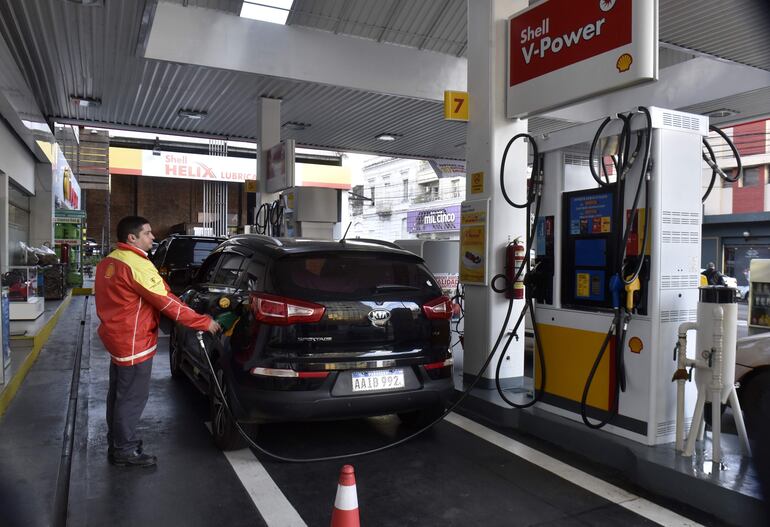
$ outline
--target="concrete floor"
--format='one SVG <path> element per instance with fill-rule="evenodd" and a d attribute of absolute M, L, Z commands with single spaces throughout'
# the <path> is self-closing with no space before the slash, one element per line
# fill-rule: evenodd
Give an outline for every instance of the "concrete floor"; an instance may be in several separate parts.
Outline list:
<path fill-rule="evenodd" d="M 150 399 L 140 426 L 146 450 L 160 457 L 154 469 L 118 468 L 107 464 L 104 413 L 108 360 L 96 333 L 97 321 L 91 300 L 86 332 L 70 493 L 68 526 L 164 526 L 329 525 L 341 461 L 300 464 L 278 462 L 248 450 L 223 455 L 213 444 L 207 428 L 208 403 L 188 382 L 171 380 L 168 368 L 167 339 L 162 339 L 155 359 Z M 494 440 L 480 437 L 472 422 L 456 416 L 399 447 L 349 461 L 355 466 L 361 525 L 523 526 L 624 525 L 724 525 L 708 515 L 638 491 L 616 472 L 555 447 L 505 429 L 477 427 Z M 74 299 L 4 417 L 0 421 L 0 517 L 2 526 L 51 525 L 51 511 L 61 449 L 77 326 L 85 298 Z M 274 424 L 261 426 L 257 442 L 268 450 L 292 457 L 324 456 L 373 448 L 401 438 L 411 432 L 394 416 L 339 422 Z M 579 482 L 583 479 L 611 487 L 624 498 L 598 494 Z M 656 523 L 643 511 L 652 508 L 660 515 Z M 532 450 L 537 456 L 528 458 L 523 452 Z"/>

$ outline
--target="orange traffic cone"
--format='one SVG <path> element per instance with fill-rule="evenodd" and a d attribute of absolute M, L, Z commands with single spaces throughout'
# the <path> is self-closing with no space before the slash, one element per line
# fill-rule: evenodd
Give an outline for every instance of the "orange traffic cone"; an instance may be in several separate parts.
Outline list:
<path fill-rule="evenodd" d="M 338 486 L 331 521 L 331 527 L 360 527 L 356 486 L 353 465 L 344 465 L 340 472 Z"/>

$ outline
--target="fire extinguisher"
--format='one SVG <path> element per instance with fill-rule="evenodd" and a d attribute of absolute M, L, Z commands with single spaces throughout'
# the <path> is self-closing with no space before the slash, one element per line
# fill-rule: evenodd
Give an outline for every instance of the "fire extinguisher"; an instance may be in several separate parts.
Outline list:
<path fill-rule="evenodd" d="M 505 267 L 508 286 L 505 295 L 508 299 L 524 299 L 524 287 L 523 272 L 519 274 L 518 279 L 515 279 L 518 272 L 524 264 L 525 254 L 526 248 L 521 242 L 520 238 L 516 238 L 513 242 L 508 244 L 505 255 Z"/>

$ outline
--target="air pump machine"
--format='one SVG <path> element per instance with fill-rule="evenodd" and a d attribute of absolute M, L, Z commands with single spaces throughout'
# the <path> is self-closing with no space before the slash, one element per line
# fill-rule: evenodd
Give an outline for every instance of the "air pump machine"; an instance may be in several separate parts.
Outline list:
<path fill-rule="evenodd" d="M 539 153 L 544 154 L 544 194 L 534 242 L 539 282 L 535 308 L 549 375 L 538 408 L 575 420 L 606 421 L 605 431 L 649 445 L 672 442 L 676 434 L 676 385 L 672 383 L 673 351 L 680 323 L 696 321 L 701 251 L 702 138 L 708 135 L 708 117 L 651 107 L 648 120 L 640 111 L 626 113 L 624 117 L 575 126 L 538 140 Z M 633 161 L 624 176 L 624 189 L 618 185 L 618 139 L 626 126 L 627 154 Z M 619 301 L 626 314 L 624 339 L 616 339 L 611 330 Z M 625 275 L 637 270 L 638 282 L 623 285 L 620 294 L 612 278 L 620 267 Z M 690 393 L 686 415 L 692 415 L 694 383 L 687 383 Z M 590 172 L 590 163 L 602 166 L 598 178 Z M 649 144 L 649 157 L 646 172 L 641 157 Z M 606 340 L 605 353 L 596 359 Z"/>

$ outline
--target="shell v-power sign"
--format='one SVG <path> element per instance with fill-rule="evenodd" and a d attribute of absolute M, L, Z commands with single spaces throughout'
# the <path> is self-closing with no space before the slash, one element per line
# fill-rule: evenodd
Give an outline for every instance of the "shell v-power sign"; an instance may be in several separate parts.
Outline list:
<path fill-rule="evenodd" d="M 656 80 L 658 72 L 657 42 L 658 0 L 546 0 L 510 17 L 508 23 L 508 56 L 507 117 L 512 118 L 523 117 L 553 109 L 639 83 Z"/>

